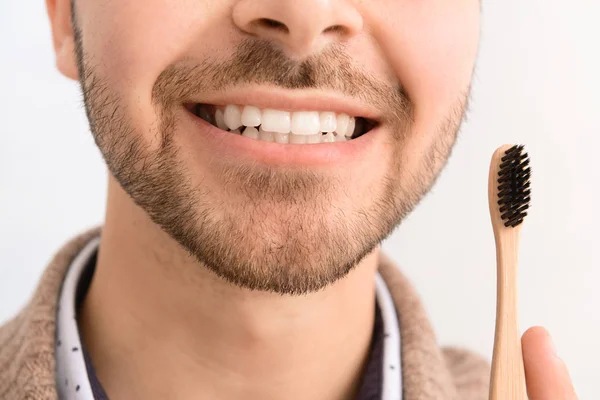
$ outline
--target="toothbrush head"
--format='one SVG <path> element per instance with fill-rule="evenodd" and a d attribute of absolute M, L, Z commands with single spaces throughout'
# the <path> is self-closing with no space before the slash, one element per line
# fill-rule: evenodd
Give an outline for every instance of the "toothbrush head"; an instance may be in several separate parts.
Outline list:
<path fill-rule="evenodd" d="M 527 213 L 530 201 L 530 179 L 531 171 L 529 165 L 529 158 L 522 145 L 515 145 L 504 152 L 498 172 L 498 204 L 500 213 L 505 227 L 515 227 L 522 223 Z"/>

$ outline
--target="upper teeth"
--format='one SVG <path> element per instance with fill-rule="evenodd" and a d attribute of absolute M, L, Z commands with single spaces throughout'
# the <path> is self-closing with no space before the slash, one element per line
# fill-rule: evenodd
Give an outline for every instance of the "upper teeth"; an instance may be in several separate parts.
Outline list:
<path fill-rule="evenodd" d="M 274 133 L 300 135 L 314 135 L 322 133 L 336 132 L 336 136 L 344 136 L 351 137 L 354 132 L 355 124 L 355 118 L 343 113 L 337 114 L 333 112 L 303 111 L 291 112 L 272 109 L 262 109 L 252 106 L 227 105 L 223 111 L 217 109 L 215 115 L 216 125 L 221 129 L 235 130 L 243 126 L 250 127 L 260 127 L 261 131 Z M 251 136 L 257 136 L 252 129 Z"/>

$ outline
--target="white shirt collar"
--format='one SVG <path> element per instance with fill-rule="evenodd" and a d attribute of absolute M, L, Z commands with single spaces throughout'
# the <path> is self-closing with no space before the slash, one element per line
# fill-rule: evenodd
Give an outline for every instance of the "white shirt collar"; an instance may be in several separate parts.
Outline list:
<path fill-rule="evenodd" d="M 78 284 L 84 270 L 90 259 L 96 252 L 100 242 L 100 237 L 91 240 L 74 259 L 69 268 L 62 286 L 57 311 L 56 338 L 56 356 L 57 388 L 59 399 L 64 400 L 76 399 L 87 400 L 94 400 L 93 394 L 88 376 L 80 339 L 76 317 L 76 297 Z"/>
<path fill-rule="evenodd" d="M 96 252 L 100 243 L 100 237 L 91 240 L 82 250 L 73 261 L 69 268 L 62 286 L 58 305 L 56 334 L 57 338 L 56 355 L 57 389 L 60 400 L 94 400 L 93 394 L 82 349 L 76 317 L 76 305 L 77 287 L 84 271 L 90 259 Z M 402 395 L 400 351 L 400 334 L 396 310 L 390 293 L 382 277 L 377 273 L 376 278 L 376 295 L 383 322 L 384 335 L 383 352 L 383 381 L 382 400 L 400 400 Z"/>

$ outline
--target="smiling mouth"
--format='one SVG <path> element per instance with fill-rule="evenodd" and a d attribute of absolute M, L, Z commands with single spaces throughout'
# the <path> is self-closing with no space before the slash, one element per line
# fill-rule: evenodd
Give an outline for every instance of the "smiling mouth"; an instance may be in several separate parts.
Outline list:
<path fill-rule="evenodd" d="M 197 104 L 186 104 L 187 110 L 197 117 L 222 130 L 257 140 L 282 144 L 312 144 L 342 142 L 355 139 L 369 132 L 379 124 L 375 121 L 366 118 L 328 111 L 285 111 L 273 109 L 262 109 L 248 105 L 243 106 L 235 105 L 220 106 L 195 103 Z"/>

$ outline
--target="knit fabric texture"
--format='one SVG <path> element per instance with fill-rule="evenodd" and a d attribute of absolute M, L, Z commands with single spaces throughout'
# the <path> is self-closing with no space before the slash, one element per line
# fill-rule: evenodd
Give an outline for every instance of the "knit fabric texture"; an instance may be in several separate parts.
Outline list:
<path fill-rule="evenodd" d="M 379 270 L 390 291 L 397 309 L 402 340 L 401 349 L 403 400 L 487 400 L 490 371 L 488 361 L 464 349 L 440 347 L 422 304 L 415 291 L 400 270 L 383 254 L 380 258 Z M 74 258 L 88 241 L 101 234 L 100 228 L 95 228 L 73 239 L 57 253 L 43 274 L 36 290 L 29 302 L 20 313 L 0 327 L 0 400 L 58 400 L 55 384 L 55 344 L 56 308 L 61 286 L 68 267 Z"/>

